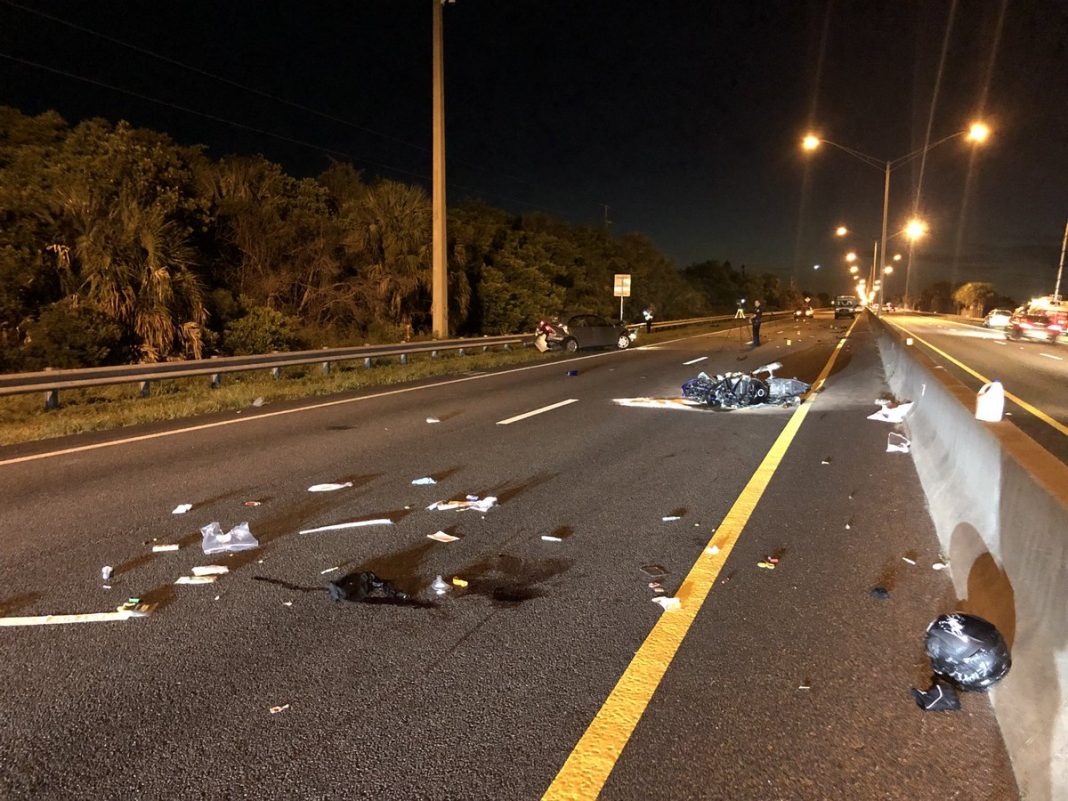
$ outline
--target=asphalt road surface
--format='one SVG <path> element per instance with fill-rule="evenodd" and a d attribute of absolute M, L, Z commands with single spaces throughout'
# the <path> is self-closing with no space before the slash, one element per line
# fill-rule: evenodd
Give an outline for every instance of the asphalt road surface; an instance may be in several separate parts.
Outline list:
<path fill-rule="evenodd" d="M 896 313 L 882 318 L 913 337 L 935 361 L 976 391 L 989 380 L 1000 380 L 1006 391 L 1006 408 L 1012 422 L 1062 461 L 1068 462 L 1068 346 L 1035 341 L 1008 341 L 1003 331 L 936 317 Z"/>
<path fill-rule="evenodd" d="M 673 799 L 1016 799 L 1010 766 L 986 695 L 967 694 L 958 713 L 923 713 L 908 693 L 930 679 L 921 641 L 929 620 L 958 606 L 947 576 L 930 568 L 941 557 L 910 457 L 885 452 L 888 425 L 865 420 L 884 387 L 871 333 L 861 319 L 843 344 L 846 325 L 821 318 L 804 326 L 764 325 L 765 344 L 753 351 L 731 331 L 516 369 L 102 435 L 0 449 L 0 617 L 111 611 L 130 596 L 153 608 L 148 617 L 94 624 L 0 626 L 0 798 L 527 799 L 540 798 Z M 778 358 L 786 375 L 812 381 L 830 366 L 822 390 L 801 408 L 726 412 L 618 405 L 619 398 L 672 398 L 696 371 L 750 368 Z M 412 601 L 336 602 L 325 583 L 368 570 L 395 583 Z M 233 555 L 203 556 L 198 528 L 216 519 L 226 528 L 247 519 L 261 547 Z M 499 498 L 489 511 L 428 511 L 428 504 L 469 494 Z M 207 563 L 231 568 L 216 583 L 175 587 L 174 580 Z M 641 567 L 662 566 L 662 586 L 683 605 L 663 612 Z M 308 534 L 300 529 L 383 517 L 394 524 Z M 438 599 L 428 588 L 438 574 L 468 581 Z M 319 482 L 353 483 L 335 492 L 308 493 Z M 447 544 L 426 538 L 440 529 L 461 538 Z M 868 595 L 876 584 L 890 590 L 886 601 Z M 153 553 L 161 543 L 180 543 L 179 551 Z M 115 567 L 107 590 L 99 570 Z"/>

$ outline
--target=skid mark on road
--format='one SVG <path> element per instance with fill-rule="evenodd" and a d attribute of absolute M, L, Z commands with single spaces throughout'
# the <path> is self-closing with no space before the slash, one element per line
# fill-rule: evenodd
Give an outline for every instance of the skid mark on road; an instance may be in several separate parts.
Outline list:
<path fill-rule="evenodd" d="M 817 396 L 814 390 L 793 414 L 727 514 L 713 538 L 694 564 L 676 594 L 682 605 L 677 611 L 664 612 L 641 646 L 542 798 L 552 801 L 572 801 L 597 798 L 714 584 L 725 562 L 770 482 Z M 854 326 L 855 320 L 833 351 L 813 386 L 822 387 Z"/>

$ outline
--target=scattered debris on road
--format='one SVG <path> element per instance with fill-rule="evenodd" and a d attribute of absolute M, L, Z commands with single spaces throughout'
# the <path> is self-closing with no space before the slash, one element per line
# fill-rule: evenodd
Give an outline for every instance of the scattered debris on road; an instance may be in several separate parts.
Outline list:
<path fill-rule="evenodd" d="M 897 432 L 889 432 L 886 453 L 900 453 L 909 454 L 911 444 L 909 439 L 903 435 Z"/>
<path fill-rule="evenodd" d="M 874 402 L 880 407 L 880 410 L 868 416 L 867 419 L 895 424 L 902 423 L 907 415 L 911 410 L 913 406 L 913 402 L 906 402 L 894 403 L 893 401 L 885 399 L 878 399 Z"/>
<path fill-rule="evenodd" d="M 172 514 L 177 515 L 184 514 L 192 509 L 192 504 L 188 503 L 182 503 L 177 506 L 172 510 Z"/>
<path fill-rule="evenodd" d="M 171 543 L 169 544 L 164 544 L 154 545 L 152 548 L 152 552 L 156 553 L 163 552 L 169 552 L 178 551 L 181 546 L 177 543 Z"/>
<path fill-rule="evenodd" d="M 321 571 L 320 570 L 320 575 L 325 575 L 339 570 L 341 568 L 338 566 L 334 566 Z"/>
<path fill-rule="evenodd" d="M 408 594 L 398 590 L 387 580 L 381 578 L 371 571 L 363 571 L 350 574 L 328 584 L 328 591 L 331 598 L 336 601 L 362 601 L 372 598 L 376 598 L 405 601 L 409 599 Z"/>
<path fill-rule="evenodd" d="M 106 565 L 101 568 L 101 577 L 104 582 L 110 581 L 113 573 L 113 567 L 109 565 Z"/>
<path fill-rule="evenodd" d="M 679 598 L 672 596 L 659 596 L 652 599 L 652 602 L 659 605 L 666 612 L 675 611 L 681 608 L 681 602 Z"/>
<path fill-rule="evenodd" d="M 961 707 L 960 700 L 955 688 L 948 682 L 936 679 L 931 687 L 925 691 L 921 691 L 915 688 L 911 688 L 911 693 L 917 704 L 925 711 L 959 711 Z"/>
<path fill-rule="evenodd" d="M 716 555 L 720 552 L 720 548 L 716 545 L 712 545 L 705 548 L 705 552 L 712 555 Z"/>
<path fill-rule="evenodd" d="M 431 584 L 430 588 L 436 595 L 441 596 L 447 593 L 450 589 L 449 583 L 445 582 L 442 576 L 439 574 Z"/>
<path fill-rule="evenodd" d="M 821 460 L 821 464 L 824 465 L 829 465 L 831 462 L 831 457 L 828 456 Z"/>
<path fill-rule="evenodd" d="M 461 588 L 466 588 L 470 585 L 468 581 L 459 577 L 454 576 L 451 580 L 451 583 L 455 586 Z"/>
<path fill-rule="evenodd" d="M 439 418 L 433 417 L 427 417 L 426 419 L 426 423 L 429 424 L 436 424 L 441 422 Z"/>
<path fill-rule="evenodd" d="M 437 501 L 426 508 L 428 511 L 441 510 L 445 511 L 452 510 L 458 511 L 467 510 L 473 510 L 485 513 L 498 502 L 496 496 L 488 496 L 482 499 L 474 495 L 467 495 L 465 500 L 461 501 L 457 500 Z"/>
<path fill-rule="evenodd" d="M 562 542 L 562 538 L 557 536 L 549 535 L 541 535 L 541 540 L 549 542 Z"/>
<path fill-rule="evenodd" d="M 902 560 L 911 565 L 915 565 L 916 561 L 911 558 L 903 556 Z"/>
<path fill-rule="evenodd" d="M 176 585 L 188 585 L 214 583 L 217 579 L 216 575 L 196 575 L 192 576 L 181 576 L 173 583 Z"/>
<path fill-rule="evenodd" d="M 257 507 L 261 505 L 261 502 L 257 500 L 249 500 L 242 503 L 246 507 Z"/>
<path fill-rule="evenodd" d="M 270 714 L 277 714 L 286 710 L 291 707 L 289 703 L 279 706 L 272 706 L 270 709 Z"/>
<path fill-rule="evenodd" d="M 798 405 L 803 394 L 809 391 L 810 385 L 795 379 L 775 378 L 774 371 L 782 367 L 781 362 L 774 362 L 754 369 L 751 373 L 730 372 L 712 377 L 703 372 L 682 385 L 682 397 L 699 401 L 714 409 L 731 410 L 764 404 Z M 767 373 L 767 379 L 757 378 L 758 373 Z"/>
<path fill-rule="evenodd" d="M 259 547 L 259 542 L 251 533 L 248 522 L 242 522 L 224 534 L 218 521 L 214 521 L 200 529 L 203 538 L 202 545 L 203 552 L 208 555 L 223 552 L 235 552 Z"/>
<path fill-rule="evenodd" d="M 764 569 L 770 570 L 774 570 L 776 568 L 776 564 L 772 562 L 768 561 L 761 561 L 757 563 L 757 567 Z"/>
<path fill-rule="evenodd" d="M 327 525 L 309 529 L 304 529 L 299 531 L 300 534 L 308 534 L 365 527 L 393 525 L 393 520 L 386 518 L 375 519 L 356 521 Z"/>
<path fill-rule="evenodd" d="M 435 479 L 429 476 L 422 477 L 412 480 L 411 484 L 419 486 L 428 485 L 434 485 L 437 483 Z"/>
<path fill-rule="evenodd" d="M 940 561 L 941 562 L 936 562 L 931 565 L 932 569 L 936 571 L 940 571 L 948 568 L 948 564 L 944 562 Z"/>
<path fill-rule="evenodd" d="M 568 370 L 567 372 L 567 376 L 570 377 L 577 377 L 578 375 L 578 370 Z"/>
<path fill-rule="evenodd" d="M 265 402 L 264 397 L 260 396 L 254 399 L 251 405 L 256 408 L 262 407 Z"/>
<path fill-rule="evenodd" d="M 640 567 L 639 570 L 643 577 L 650 581 L 658 581 L 668 575 L 668 571 L 661 565 L 657 564 L 651 564 Z"/>
<path fill-rule="evenodd" d="M 880 600 L 887 600 L 890 596 L 890 592 L 884 587 L 880 586 L 876 586 L 869 591 L 869 595 L 874 598 Z"/>
<path fill-rule="evenodd" d="M 229 573 L 229 567 L 221 565 L 206 565 L 202 566 L 195 566 L 191 569 L 194 576 L 215 576 L 227 574 Z"/>
<path fill-rule="evenodd" d="M 668 515 L 662 517 L 662 522 L 672 522 L 677 521 L 681 519 L 681 515 Z"/>
<path fill-rule="evenodd" d="M 458 536 L 452 535 L 442 530 L 440 530 L 432 534 L 428 534 L 427 538 L 444 543 L 448 543 L 456 541 L 461 538 Z"/>
<path fill-rule="evenodd" d="M 939 615 L 928 627 L 925 640 L 925 650 L 930 659 L 934 676 L 932 685 L 926 692 L 912 688 L 912 694 L 918 705 L 926 711 L 960 710 L 960 704 L 956 689 L 967 691 L 984 691 L 1002 679 L 1010 670 L 1012 662 L 1008 648 L 1002 635 L 992 623 L 980 617 L 962 613 Z"/>
<path fill-rule="evenodd" d="M 335 491 L 353 486 L 353 482 L 338 483 L 324 483 L 312 485 L 308 488 L 308 492 L 330 492 Z"/>

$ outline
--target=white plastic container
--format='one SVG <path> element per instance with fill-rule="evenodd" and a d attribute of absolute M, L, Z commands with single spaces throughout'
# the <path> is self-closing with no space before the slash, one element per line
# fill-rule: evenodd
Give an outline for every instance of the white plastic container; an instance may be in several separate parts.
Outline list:
<path fill-rule="evenodd" d="M 978 392 L 975 415 L 976 419 L 987 422 L 998 422 L 1002 420 L 1004 409 L 1004 390 L 1000 381 L 995 380 L 982 386 Z"/>

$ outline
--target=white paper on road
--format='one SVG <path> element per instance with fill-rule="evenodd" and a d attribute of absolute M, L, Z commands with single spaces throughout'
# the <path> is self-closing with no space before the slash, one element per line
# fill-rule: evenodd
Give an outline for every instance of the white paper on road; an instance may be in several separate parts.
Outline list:
<path fill-rule="evenodd" d="M 167 552 L 178 551 L 181 546 L 177 543 L 172 543 L 170 544 L 164 544 L 154 545 L 151 551 L 157 553 L 162 552 Z"/>
<path fill-rule="evenodd" d="M 173 584 L 180 585 L 206 584 L 215 582 L 217 579 L 217 575 L 196 575 L 192 576 L 180 576 Z"/>
<path fill-rule="evenodd" d="M 875 402 L 881 407 L 879 411 L 867 417 L 870 420 L 886 422 L 895 424 L 901 423 L 914 406 L 913 402 L 903 402 L 896 406 L 890 406 L 888 401 L 880 400 Z"/>
<path fill-rule="evenodd" d="M 433 485 L 437 483 L 432 477 L 427 476 L 416 479 L 411 482 L 412 485 Z"/>
<path fill-rule="evenodd" d="M 192 509 L 192 504 L 188 503 L 178 504 L 172 511 L 172 514 L 177 515 L 184 514 Z"/>
<path fill-rule="evenodd" d="M 681 602 L 678 597 L 660 596 L 655 598 L 651 599 L 653 603 L 660 605 L 665 611 L 675 611 L 681 608 Z"/>
<path fill-rule="evenodd" d="M 440 423 L 440 419 L 433 417 L 430 417 L 426 418 L 426 423 L 429 424 L 435 424 Z"/>
<path fill-rule="evenodd" d="M 216 520 L 200 529 L 202 536 L 202 551 L 208 555 L 221 552 L 233 552 L 255 548 L 259 546 L 258 540 L 251 533 L 248 522 L 241 522 L 225 533 Z"/>
<path fill-rule="evenodd" d="M 439 530 L 433 534 L 428 534 L 427 538 L 444 543 L 448 543 L 456 541 L 460 538 L 458 537 Z"/>
<path fill-rule="evenodd" d="M 910 452 L 910 441 L 903 435 L 896 432 L 890 432 L 888 436 L 887 448 L 886 452 L 891 453 L 897 452 L 906 454 Z"/>
<path fill-rule="evenodd" d="M 307 534 L 363 527 L 389 525 L 393 525 L 393 520 L 383 518 L 381 519 L 376 519 L 348 522 L 323 526 L 310 529 L 300 530 L 299 534 Z"/>
<path fill-rule="evenodd" d="M 228 566 L 216 565 L 206 565 L 202 566 L 196 566 L 191 569 L 194 576 L 211 576 L 227 574 L 229 570 Z"/>
<path fill-rule="evenodd" d="M 669 515 L 661 517 L 663 522 L 672 522 L 680 520 L 682 516 L 676 515 Z"/>
<path fill-rule="evenodd" d="M 328 492 L 335 491 L 353 486 L 353 482 L 346 482 L 344 483 L 324 483 L 312 485 L 308 489 L 309 492 Z"/>
<path fill-rule="evenodd" d="M 466 500 L 460 501 L 455 500 L 437 501 L 426 508 L 429 510 L 454 510 L 458 511 L 465 510 L 472 510 L 485 513 L 496 504 L 497 498 L 493 496 L 488 496 L 480 500 L 477 496 L 468 495 Z"/>

